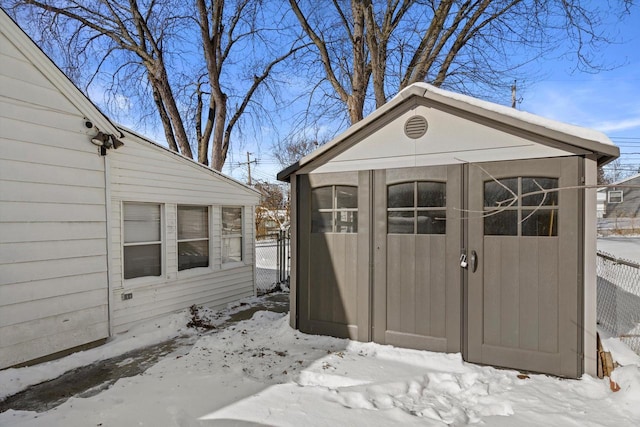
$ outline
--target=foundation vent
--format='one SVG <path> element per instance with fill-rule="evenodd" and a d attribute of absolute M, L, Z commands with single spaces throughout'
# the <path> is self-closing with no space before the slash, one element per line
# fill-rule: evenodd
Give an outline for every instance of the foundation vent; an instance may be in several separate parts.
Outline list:
<path fill-rule="evenodd" d="M 428 127 L 427 119 L 422 116 L 413 116 L 405 122 L 404 131 L 406 136 L 412 139 L 417 139 L 425 135 Z"/>

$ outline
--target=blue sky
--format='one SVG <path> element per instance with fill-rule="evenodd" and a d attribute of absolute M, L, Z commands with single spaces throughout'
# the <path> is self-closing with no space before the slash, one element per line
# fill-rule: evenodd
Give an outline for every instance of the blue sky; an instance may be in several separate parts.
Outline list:
<path fill-rule="evenodd" d="M 605 133 L 621 148 L 620 162 L 628 173 L 637 172 L 640 162 L 640 7 L 634 6 L 631 15 L 620 21 L 613 15 L 608 16 L 610 36 L 619 42 L 605 47 L 599 52 L 603 64 L 617 66 L 611 69 L 592 74 L 575 71 L 575 57 L 549 57 L 529 65 L 530 81 L 518 82 L 518 109 L 556 120 L 599 130 Z M 247 178 L 246 153 L 251 152 L 251 160 L 258 160 L 252 164 L 252 178 L 264 181 L 275 181 L 275 175 L 282 168 L 272 155 L 273 141 L 286 136 L 290 126 L 285 119 L 291 112 L 283 112 L 281 118 L 273 124 L 263 124 L 261 128 L 256 129 L 250 126 L 234 138 L 223 172 L 245 182 Z M 130 112 L 137 107 L 126 96 L 120 96 L 111 102 L 120 115 L 107 108 L 114 119 L 162 143 L 164 138 L 162 129 L 132 123 Z M 102 107 L 108 101 L 101 85 L 92 85 L 89 92 L 91 99 Z M 498 95 L 505 105 L 510 105 L 511 92 L 506 88 L 504 96 Z M 291 81 L 292 90 L 300 90 L 296 81 Z M 291 102 L 289 109 L 296 112 L 296 104 Z M 558 48 L 563 51 L 563 42 L 559 40 Z M 297 100 L 302 105 L 306 105 L 304 100 Z"/>
<path fill-rule="evenodd" d="M 616 27 L 620 38 L 623 42 L 609 46 L 601 52 L 604 63 L 623 64 L 613 69 L 593 74 L 571 72 L 573 64 L 569 61 L 550 60 L 540 65 L 549 76 L 529 87 L 524 92 L 519 94 L 522 98 L 519 108 L 542 116 L 602 131 L 610 137 L 620 148 L 621 154 L 620 161 L 624 166 L 631 165 L 640 166 L 640 10 L 636 7 L 633 14 L 623 24 Z"/>
<path fill-rule="evenodd" d="M 612 27 L 612 34 L 619 42 L 601 50 L 602 63 L 619 66 L 593 74 L 575 71 L 575 60 L 571 58 L 549 58 L 532 65 L 532 80 L 524 83 L 518 93 L 519 103 L 518 108 L 541 116 L 602 131 L 606 134 L 620 147 L 621 153 L 620 161 L 629 174 L 632 166 L 637 170 L 640 165 L 640 8 L 635 7 L 628 18 Z M 243 181 L 247 175 L 246 166 L 238 163 L 246 161 L 246 151 L 252 151 L 251 159 L 258 158 L 258 164 L 252 164 L 252 176 L 262 180 L 272 179 L 281 168 L 270 154 L 271 144 L 263 143 L 259 145 L 248 144 L 232 152 L 223 171 Z M 510 104 L 510 92 L 504 96 L 505 104 Z"/>

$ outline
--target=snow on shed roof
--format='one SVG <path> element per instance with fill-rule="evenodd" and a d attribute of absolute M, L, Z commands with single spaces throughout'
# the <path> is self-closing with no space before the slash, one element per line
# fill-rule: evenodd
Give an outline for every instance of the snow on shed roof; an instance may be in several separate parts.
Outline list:
<path fill-rule="evenodd" d="M 465 95 L 441 89 L 426 83 L 417 83 L 411 86 L 418 88 L 423 88 L 425 92 L 429 92 L 477 107 L 528 123 L 555 131 L 608 145 L 614 145 L 612 141 L 603 133 L 599 131 L 550 119 L 524 111 Z"/>
<path fill-rule="evenodd" d="M 474 114 L 484 119 L 500 122 L 538 134 L 566 144 L 588 150 L 597 154 L 599 164 L 605 164 L 619 156 L 619 149 L 604 133 L 594 130 L 573 125 L 542 117 L 534 114 L 438 88 L 426 83 L 415 83 L 404 89 L 384 105 L 376 110 L 364 119 L 350 127 L 331 141 L 278 173 L 278 180 L 287 181 L 290 175 L 332 149 L 387 113 L 411 98 L 418 97 L 427 99 L 461 111 Z"/>

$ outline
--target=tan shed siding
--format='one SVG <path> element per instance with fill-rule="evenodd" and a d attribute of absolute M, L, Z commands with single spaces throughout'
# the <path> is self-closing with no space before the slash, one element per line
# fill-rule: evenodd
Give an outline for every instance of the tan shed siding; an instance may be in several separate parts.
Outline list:
<path fill-rule="evenodd" d="M 127 133 L 123 140 L 125 146 L 110 154 L 110 166 L 112 205 L 112 249 L 113 257 L 111 277 L 113 290 L 113 329 L 117 333 L 127 330 L 135 323 L 186 308 L 194 304 L 221 307 L 228 303 L 254 294 L 254 229 L 252 212 L 259 196 L 250 190 L 223 177 L 216 175 L 200 166 Z M 163 276 L 124 280 L 122 274 L 122 204 L 128 202 L 142 202 L 155 203 L 162 206 L 163 266 Z M 210 267 L 178 271 L 177 235 L 177 209 L 178 205 L 192 205 L 209 206 Z M 223 266 L 221 262 L 221 206 L 242 206 L 244 213 L 244 259 L 241 265 Z M 132 293 L 132 299 L 122 300 L 122 293 Z"/>
<path fill-rule="evenodd" d="M 90 131 L 84 127 L 84 116 L 6 37 L 0 28 L 0 115 L 0 355 L 0 368 L 6 367 L 107 337 L 107 266 L 104 161 L 89 140 Z"/>

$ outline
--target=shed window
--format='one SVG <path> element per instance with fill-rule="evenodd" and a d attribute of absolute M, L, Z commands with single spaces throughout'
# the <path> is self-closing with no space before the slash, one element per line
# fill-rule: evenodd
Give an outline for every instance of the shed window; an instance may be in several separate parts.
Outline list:
<path fill-rule="evenodd" d="M 608 192 L 608 203 L 622 203 L 623 201 L 623 191 L 619 190 L 613 190 Z"/>
<path fill-rule="evenodd" d="M 222 207 L 222 263 L 242 262 L 243 258 L 242 243 L 243 245 L 243 211 L 241 207 Z"/>
<path fill-rule="evenodd" d="M 157 204 L 137 203 L 123 203 L 123 250 L 124 278 L 129 279 L 148 276 L 160 276 L 162 272 L 162 244 L 161 221 L 161 205 Z"/>
<path fill-rule="evenodd" d="M 311 192 L 312 223 L 311 230 L 312 233 L 357 233 L 358 204 L 357 193 L 357 187 L 353 186 L 342 186 L 337 185 L 314 188 Z"/>
<path fill-rule="evenodd" d="M 557 226 L 559 198 L 557 178 L 531 177 L 514 177 L 505 179 L 486 181 L 484 185 L 484 235 L 515 236 L 557 236 L 558 231 Z"/>
<path fill-rule="evenodd" d="M 389 185 L 387 191 L 387 197 L 388 233 L 397 234 L 446 234 L 446 184 L 442 182 L 422 181 L 411 182 Z"/>
<path fill-rule="evenodd" d="M 178 248 L 178 271 L 200 267 L 209 267 L 209 208 L 206 206 L 178 206 L 177 210 L 178 240 L 177 244 Z"/>

